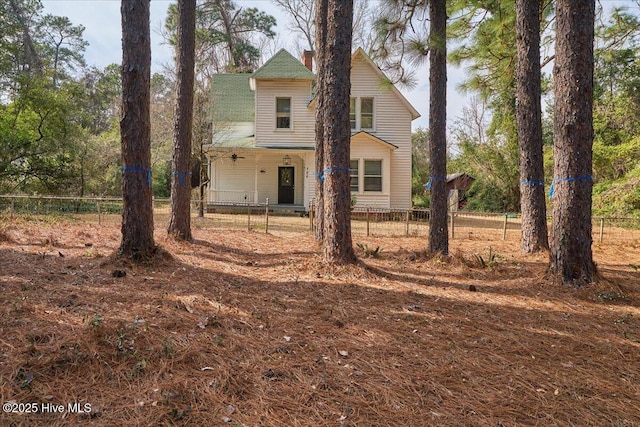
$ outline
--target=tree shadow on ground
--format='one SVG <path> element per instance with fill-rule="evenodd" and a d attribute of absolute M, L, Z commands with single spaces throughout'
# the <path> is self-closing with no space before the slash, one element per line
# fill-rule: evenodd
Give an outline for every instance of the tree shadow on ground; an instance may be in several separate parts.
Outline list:
<path fill-rule="evenodd" d="M 170 246 L 174 257 L 157 264 L 124 266 L 125 276 L 114 277 L 115 264 L 85 257 L 80 250 L 63 258 L 50 255 L 38 262 L 37 255 L 0 246 L 0 305 L 4 307 L 1 376 L 7 380 L 2 396 L 20 402 L 37 401 L 44 395 L 50 402 L 89 401 L 98 409 L 88 419 L 97 425 L 216 425 L 225 417 L 244 425 L 334 425 L 342 421 L 356 425 L 431 425 L 570 424 L 579 419 L 586 424 L 640 424 L 636 403 L 640 368 L 637 356 L 639 317 L 605 306 L 586 307 L 576 304 L 572 292 L 555 293 L 534 305 L 539 290 L 520 285 L 517 292 L 489 295 L 459 288 L 440 273 L 427 284 L 418 284 L 394 266 L 367 265 L 328 268 L 313 259 L 313 252 L 296 254 L 295 261 L 310 269 L 291 281 L 293 268 L 277 258 L 288 253 L 274 248 L 263 268 L 245 264 L 256 253 L 204 242 L 202 246 L 220 252 L 212 259 L 177 255 L 191 246 L 183 243 Z M 70 414 L 64 419 L 38 413 L 27 420 L 34 425 L 68 425 L 87 421 L 82 415 Z M 227 262 L 225 251 L 236 260 L 233 273 L 208 262 Z M 14 414 L 2 414 L 1 424 L 22 421 Z"/>

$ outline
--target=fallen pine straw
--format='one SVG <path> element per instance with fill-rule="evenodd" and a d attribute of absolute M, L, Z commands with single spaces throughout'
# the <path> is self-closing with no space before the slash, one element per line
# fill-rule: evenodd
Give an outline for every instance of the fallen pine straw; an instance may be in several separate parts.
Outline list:
<path fill-rule="evenodd" d="M 521 256 L 517 242 L 451 241 L 453 257 L 426 257 L 424 240 L 413 238 L 362 238 L 367 247 L 384 249 L 378 257 L 363 258 L 357 266 L 327 267 L 310 235 L 280 237 L 258 233 L 196 228 L 194 244 L 165 239 L 161 228 L 155 234 L 160 246 L 172 256 L 141 266 L 122 264 L 112 256 L 119 244 L 118 226 L 88 226 L 64 222 L 16 222 L 3 230 L 0 242 L 0 280 L 2 319 L 0 338 L 0 397 L 3 402 L 36 403 L 40 413 L 1 413 L 0 424 L 21 426 L 118 425 L 348 426 L 487 425 L 640 425 L 640 328 L 639 285 L 640 243 L 620 247 L 594 246 L 595 256 L 605 281 L 581 290 L 555 286 L 545 281 L 546 254 Z M 489 244 L 498 256 L 492 266 L 480 266 L 475 255 L 487 255 Z M 67 403 L 90 404 L 90 411 L 80 414 L 67 411 Z M 42 413 L 55 405 L 65 405 L 63 413 Z"/>

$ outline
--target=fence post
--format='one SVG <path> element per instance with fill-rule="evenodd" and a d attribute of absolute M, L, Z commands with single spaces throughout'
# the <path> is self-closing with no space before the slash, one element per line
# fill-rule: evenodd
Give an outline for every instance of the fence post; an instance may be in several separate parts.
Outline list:
<path fill-rule="evenodd" d="M 98 225 L 101 225 L 101 210 L 100 199 L 97 199 L 96 203 L 98 219 Z"/>
<path fill-rule="evenodd" d="M 370 235 L 370 209 L 367 205 L 366 210 L 366 236 L 369 237 Z"/>
<path fill-rule="evenodd" d="M 247 205 L 248 223 L 248 231 L 251 231 L 251 207 L 248 203 Z"/>
<path fill-rule="evenodd" d="M 266 198 L 265 218 L 265 233 L 268 233 L 269 227 L 269 198 Z"/>
<path fill-rule="evenodd" d="M 454 221 L 455 216 L 453 211 L 450 211 L 450 220 L 451 236 L 452 240 L 455 236 L 455 219 Z"/>
<path fill-rule="evenodd" d="M 15 210 L 15 200 L 12 196 L 11 199 L 10 217 L 13 218 Z"/>
<path fill-rule="evenodd" d="M 309 205 L 309 211 L 310 225 L 310 229 L 313 233 L 314 231 L 314 204 L 312 201 Z"/>
<path fill-rule="evenodd" d="M 406 211 L 405 220 L 405 236 L 408 236 L 409 234 L 409 224 L 410 214 L 410 210 L 408 210 Z"/>
<path fill-rule="evenodd" d="M 599 237 L 599 241 L 602 245 L 603 241 L 604 227 L 604 217 L 601 217 L 600 220 L 600 228 Z"/>
<path fill-rule="evenodd" d="M 508 215 L 509 214 L 505 214 L 504 216 L 503 233 L 503 240 L 506 240 L 507 231 Z"/>

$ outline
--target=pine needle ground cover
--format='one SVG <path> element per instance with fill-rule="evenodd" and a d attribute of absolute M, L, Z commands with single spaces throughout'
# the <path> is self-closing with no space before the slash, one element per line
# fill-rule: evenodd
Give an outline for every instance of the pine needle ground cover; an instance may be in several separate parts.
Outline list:
<path fill-rule="evenodd" d="M 230 426 L 605 425 L 640 425 L 640 240 L 618 245 L 593 245 L 602 281 L 583 290 L 556 286 L 546 280 L 547 255 L 521 256 L 518 242 L 476 238 L 451 241 L 451 258 L 425 256 L 426 240 L 415 238 L 357 238 L 362 248 L 382 248 L 374 254 L 357 249 L 360 265 L 333 269 L 323 264 L 310 234 L 271 234 L 210 229 L 195 224 L 193 244 L 164 240 L 165 226 L 159 224 L 155 237 L 163 250 L 145 265 L 124 264 L 113 256 L 120 242 L 119 226 L 2 217 L 0 230 L 0 398 L 3 404 L 0 422 L 2 426 L 152 426 Z"/>

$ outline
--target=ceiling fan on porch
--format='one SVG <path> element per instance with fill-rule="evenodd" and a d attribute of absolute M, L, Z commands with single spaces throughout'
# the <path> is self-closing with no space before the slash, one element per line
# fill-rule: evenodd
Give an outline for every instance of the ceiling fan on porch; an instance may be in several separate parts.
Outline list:
<path fill-rule="evenodd" d="M 228 157 L 234 162 L 236 162 L 237 159 L 242 159 L 246 158 L 244 156 L 240 156 L 235 153 L 233 153 Z"/>

